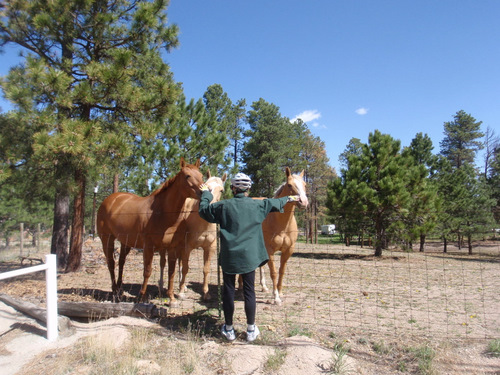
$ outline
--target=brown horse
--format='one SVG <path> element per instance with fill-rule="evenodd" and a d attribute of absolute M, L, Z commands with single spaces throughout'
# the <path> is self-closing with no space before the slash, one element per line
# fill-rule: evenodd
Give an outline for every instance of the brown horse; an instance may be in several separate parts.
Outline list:
<path fill-rule="evenodd" d="M 274 194 L 274 198 L 278 198 L 291 195 L 299 195 L 300 199 L 297 203 L 288 203 L 284 208 L 284 213 L 272 212 L 267 216 L 262 225 L 265 243 L 269 258 L 268 264 L 273 285 L 273 290 L 274 302 L 279 305 L 282 302 L 280 296 L 282 292 L 283 280 L 287 261 L 293 253 L 298 235 L 297 223 L 294 214 L 297 204 L 302 208 L 308 207 L 308 199 L 306 193 L 306 184 L 303 178 L 304 170 L 299 174 L 292 174 L 290 169 L 286 167 L 286 182 L 280 186 Z M 281 252 L 279 272 L 279 278 L 274 261 L 274 254 L 279 251 Z M 261 283 L 263 290 L 267 291 L 264 273 L 261 266 L 260 274 L 261 276 Z"/>
<path fill-rule="evenodd" d="M 131 193 L 113 193 L 102 202 L 97 214 L 97 230 L 102 242 L 112 283 L 113 296 L 118 297 L 122 290 L 122 284 L 123 268 L 126 257 L 132 247 L 142 249 L 144 262 L 143 283 L 137 300 L 146 300 L 146 292 L 149 278 L 152 272 L 152 261 L 154 252 L 162 250 L 169 246 L 168 256 L 169 260 L 168 296 L 174 303 L 173 284 L 176 261 L 180 253 L 179 248 L 183 243 L 178 227 L 184 225 L 182 209 L 187 198 L 199 199 L 201 192 L 199 187 L 203 182 L 203 176 L 199 170 L 200 160 L 195 165 L 187 164 L 181 157 L 180 172 L 147 197 L 140 197 Z M 121 242 L 118 280 L 115 282 L 114 240 Z"/>
<path fill-rule="evenodd" d="M 204 257 L 203 277 L 203 299 L 206 300 L 210 299 L 208 284 L 208 279 L 210 271 L 210 262 L 211 258 L 216 251 L 217 244 L 216 237 L 216 224 L 210 223 L 204 220 L 200 217 L 198 212 L 199 206 L 199 200 L 191 199 L 187 199 L 183 208 L 185 215 L 185 227 L 181 228 L 185 231 L 185 244 L 181 251 L 181 255 L 179 259 L 180 273 L 181 278 L 179 287 L 180 291 L 179 297 L 184 299 L 184 294 L 186 290 L 186 276 L 189 270 L 189 258 L 193 249 L 202 248 Z M 220 200 L 221 195 L 224 190 L 224 184 L 227 178 L 225 173 L 222 178 L 213 176 L 208 171 L 206 184 L 209 188 L 213 196 L 212 202 L 216 202 Z M 165 264 L 165 256 L 163 255 L 160 260 L 160 289 L 163 284 L 163 271 Z"/>

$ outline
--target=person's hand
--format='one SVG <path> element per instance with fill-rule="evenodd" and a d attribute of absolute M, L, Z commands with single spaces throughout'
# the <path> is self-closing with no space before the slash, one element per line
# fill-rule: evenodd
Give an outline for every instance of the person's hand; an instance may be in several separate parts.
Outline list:
<path fill-rule="evenodd" d="M 299 195 L 290 195 L 292 196 L 288 196 L 287 202 L 296 202 L 300 201 L 300 199 Z"/>
<path fill-rule="evenodd" d="M 205 191 L 210 191 L 209 186 L 204 183 L 200 185 L 200 189 L 202 192 Z"/>

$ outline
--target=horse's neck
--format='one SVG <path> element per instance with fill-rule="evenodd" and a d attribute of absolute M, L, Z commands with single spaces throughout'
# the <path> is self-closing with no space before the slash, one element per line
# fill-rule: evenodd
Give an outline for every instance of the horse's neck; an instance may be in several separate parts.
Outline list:
<path fill-rule="evenodd" d="M 199 202 L 201 201 L 192 198 L 188 198 L 185 202 L 183 207 L 183 211 L 188 227 L 188 229 L 205 230 L 214 226 L 200 217 L 198 212 L 199 210 Z"/>
<path fill-rule="evenodd" d="M 152 197 L 155 205 L 161 206 L 163 212 L 170 213 L 179 213 L 179 216 L 182 216 L 183 207 L 188 197 L 187 194 L 181 192 L 173 185 L 160 192 L 156 195 Z"/>
<path fill-rule="evenodd" d="M 286 204 L 284 208 L 284 213 L 280 214 L 280 216 L 282 216 L 288 220 L 290 220 L 293 216 L 294 218 L 295 204 Z M 287 196 L 287 194 L 284 190 L 286 189 L 282 189 L 278 194 L 276 194 L 275 198 L 281 198 Z"/>

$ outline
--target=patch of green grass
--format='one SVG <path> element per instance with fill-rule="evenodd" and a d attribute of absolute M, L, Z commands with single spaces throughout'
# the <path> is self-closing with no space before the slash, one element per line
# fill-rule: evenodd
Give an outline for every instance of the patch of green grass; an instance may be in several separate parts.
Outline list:
<path fill-rule="evenodd" d="M 275 348 L 274 353 L 270 354 L 267 359 L 264 365 L 264 369 L 269 372 L 274 372 L 280 369 L 280 367 L 284 364 L 287 354 L 287 353 L 286 349 L 279 348 Z"/>
<path fill-rule="evenodd" d="M 418 373 L 424 375 L 432 375 L 436 373 L 433 367 L 433 360 L 436 354 L 434 350 L 429 345 L 425 345 L 420 347 L 415 348 L 411 348 L 410 351 L 418 362 Z"/>
<path fill-rule="evenodd" d="M 288 337 L 298 336 L 298 335 L 302 336 L 311 337 L 313 336 L 312 332 L 310 331 L 306 328 L 295 326 L 293 327 L 291 327 L 288 331 Z"/>
<path fill-rule="evenodd" d="M 385 343 L 381 341 L 379 342 L 373 342 L 372 345 L 372 349 L 378 354 L 384 355 L 389 354 L 390 350 L 390 347 L 385 344 Z"/>
<path fill-rule="evenodd" d="M 488 345 L 488 354 L 495 357 L 500 357 L 500 339 L 494 339 L 496 340 L 492 340 Z"/>
<path fill-rule="evenodd" d="M 332 355 L 332 359 L 324 369 L 323 369 L 325 373 L 330 374 L 340 375 L 347 374 L 351 372 L 347 362 L 347 357 L 346 357 L 350 350 L 350 348 L 341 342 L 335 342 Z"/>

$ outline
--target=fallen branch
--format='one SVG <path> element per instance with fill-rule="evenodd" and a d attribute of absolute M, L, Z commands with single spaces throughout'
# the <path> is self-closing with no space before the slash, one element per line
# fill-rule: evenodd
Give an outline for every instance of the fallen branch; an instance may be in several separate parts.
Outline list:
<path fill-rule="evenodd" d="M 58 310 L 59 314 L 71 317 L 97 319 L 104 319 L 112 317 L 125 316 L 131 316 L 151 318 L 162 317 L 167 317 L 167 310 L 163 308 L 159 308 L 153 304 L 137 303 L 115 303 L 105 302 L 101 303 L 87 302 L 68 302 L 62 301 L 58 303 Z"/>
<path fill-rule="evenodd" d="M 32 303 L 14 298 L 8 295 L 0 293 L 0 301 L 4 302 L 17 310 L 47 325 L 47 314 L 46 309 L 40 307 Z M 68 317 L 58 315 L 58 328 L 59 332 L 64 333 L 71 328 L 71 322 Z"/>
<path fill-rule="evenodd" d="M 58 327 L 60 332 L 66 331 L 71 325 L 70 318 L 104 319 L 121 316 L 130 316 L 150 318 L 167 317 L 167 309 L 163 308 L 158 308 L 155 304 L 137 303 L 81 302 L 74 302 L 58 301 Z M 18 310 L 46 324 L 47 323 L 46 310 L 32 303 L 14 298 L 8 295 L 0 293 L 0 300 Z"/>

